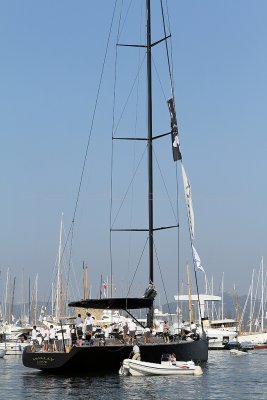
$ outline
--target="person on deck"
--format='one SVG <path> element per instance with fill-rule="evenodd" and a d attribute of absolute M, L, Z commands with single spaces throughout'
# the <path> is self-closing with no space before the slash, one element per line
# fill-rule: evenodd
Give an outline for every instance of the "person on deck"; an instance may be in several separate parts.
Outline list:
<path fill-rule="evenodd" d="M 56 342 L 56 331 L 54 327 L 52 326 L 54 325 L 50 325 L 49 335 L 49 339 L 51 351 L 57 351 Z"/>
<path fill-rule="evenodd" d="M 167 321 L 164 321 L 163 328 L 163 339 L 165 343 L 169 343 L 169 325 Z"/>
<path fill-rule="evenodd" d="M 75 343 L 76 345 L 77 337 L 76 331 L 75 324 L 73 324 L 71 330 L 71 341 L 72 347 Z"/>
<path fill-rule="evenodd" d="M 183 320 L 180 327 L 180 335 L 183 341 L 184 340 L 186 339 L 185 325 L 185 321 Z"/>
<path fill-rule="evenodd" d="M 146 343 L 150 343 L 151 331 L 149 327 L 146 327 L 144 331 L 144 342 Z"/>
<path fill-rule="evenodd" d="M 123 328 L 123 341 L 124 343 L 127 342 L 128 336 L 128 324 L 126 320 L 125 322 L 122 328 Z"/>
<path fill-rule="evenodd" d="M 133 319 L 128 323 L 129 335 L 129 344 L 133 344 L 134 342 L 136 332 L 137 328 L 137 327 Z"/>
<path fill-rule="evenodd" d="M 36 327 L 34 324 L 31 335 L 32 341 L 32 345 L 31 350 L 32 352 L 36 351 L 36 344 L 38 344 L 37 336 L 37 332 Z"/>
<path fill-rule="evenodd" d="M 84 322 L 85 330 L 85 337 L 87 341 L 90 341 L 92 336 L 93 328 L 93 319 L 90 313 L 86 313 L 86 317 Z"/>
<path fill-rule="evenodd" d="M 64 338 L 65 342 L 65 344 L 68 348 L 70 346 L 71 342 L 71 332 L 70 327 L 71 326 L 67 325 Z"/>
<path fill-rule="evenodd" d="M 81 317 L 81 313 L 80 315 L 79 313 L 76 319 L 75 323 L 77 334 L 78 339 L 82 339 L 83 333 L 83 322 Z"/>
<path fill-rule="evenodd" d="M 43 334 L 43 351 L 48 351 L 49 349 L 49 331 L 48 327 L 45 327 Z"/>

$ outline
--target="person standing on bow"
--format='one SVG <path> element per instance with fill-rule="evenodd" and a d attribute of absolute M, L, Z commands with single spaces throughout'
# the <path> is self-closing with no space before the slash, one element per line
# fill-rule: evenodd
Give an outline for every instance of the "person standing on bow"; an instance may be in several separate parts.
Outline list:
<path fill-rule="evenodd" d="M 80 315 L 79 313 L 76 319 L 75 323 L 77 334 L 77 338 L 81 340 L 83 335 L 83 322 L 81 317 L 81 313 Z"/>
<path fill-rule="evenodd" d="M 163 328 L 163 339 L 165 343 L 169 343 L 169 325 L 167 321 L 164 321 Z"/>
<path fill-rule="evenodd" d="M 85 329 L 86 340 L 89 341 L 91 340 L 93 329 L 93 319 L 90 313 L 88 312 L 87 311 L 86 316 L 84 323 Z"/>
<path fill-rule="evenodd" d="M 148 327 L 146 327 L 144 331 L 144 343 L 150 343 L 151 331 L 152 330 Z"/>
<path fill-rule="evenodd" d="M 131 346 L 134 342 L 135 337 L 137 328 L 136 324 L 133 319 L 128 323 L 129 337 L 129 343 Z"/>
<path fill-rule="evenodd" d="M 56 331 L 54 327 L 52 326 L 54 325 L 50 325 L 49 336 L 50 347 L 52 352 L 55 351 L 57 351 L 56 342 Z"/>
<path fill-rule="evenodd" d="M 36 351 L 36 347 L 35 347 L 38 343 L 37 336 L 37 332 L 36 327 L 34 324 L 31 335 L 32 343 L 31 351 L 33 352 Z"/>
<path fill-rule="evenodd" d="M 43 351 L 48 351 L 49 349 L 49 330 L 47 326 L 46 326 L 43 333 L 44 337 L 43 338 Z"/>

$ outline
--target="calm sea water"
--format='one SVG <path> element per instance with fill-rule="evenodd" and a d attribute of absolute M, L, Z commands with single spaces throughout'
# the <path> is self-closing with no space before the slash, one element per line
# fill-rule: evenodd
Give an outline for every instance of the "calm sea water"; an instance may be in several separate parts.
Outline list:
<path fill-rule="evenodd" d="M 92 376 L 80 375 L 65 375 L 56 376 L 44 374 L 27 368 L 22 365 L 20 356 L 7 356 L 0 360 L 0 399 L 47 399 L 51 400 L 58 399 L 103 399 L 107 400 L 116 399 L 143 399 L 150 400 L 181 399 L 214 400 L 218 399 L 251 400 L 267 400 L 267 350 L 257 350 L 246 356 L 238 357 L 230 356 L 229 351 L 209 351 L 209 360 L 204 367 L 204 374 L 199 377 L 184 376 L 178 377 L 124 377 L 117 374 Z"/>

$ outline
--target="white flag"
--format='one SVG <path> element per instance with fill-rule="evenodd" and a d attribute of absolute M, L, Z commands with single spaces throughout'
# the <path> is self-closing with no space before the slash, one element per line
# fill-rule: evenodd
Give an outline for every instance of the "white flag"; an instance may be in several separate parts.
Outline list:
<path fill-rule="evenodd" d="M 192 204 L 191 188 L 189 180 L 184 169 L 183 164 L 181 164 L 182 169 L 182 173 L 184 188 L 185 197 L 187 209 L 187 214 L 188 216 L 189 228 L 192 241 L 194 238 L 194 214 Z"/>
<path fill-rule="evenodd" d="M 192 244 L 193 253 L 194 260 L 194 264 L 195 264 L 197 270 L 201 271 L 205 273 L 204 268 L 202 267 L 200 258 L 196 250 Z"/>

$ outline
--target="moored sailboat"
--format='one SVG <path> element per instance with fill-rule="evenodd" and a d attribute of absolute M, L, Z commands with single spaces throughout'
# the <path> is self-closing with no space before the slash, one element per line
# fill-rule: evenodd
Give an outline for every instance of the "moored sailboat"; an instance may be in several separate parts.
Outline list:
<path fill-rule="evenodd" d="M 152 62 L 151 55 L 153 47 L 161 42 L 167 43 L 169 37 L 165 34 L 164 38 L 155 43 L 151 42 L 151 19 L 150 0 L 146 0 L 146 44 L 142 46 L 146 49 L 147 69 L 147 137 L 139 140 L 145 140 L 147 144 L 148 168 L 148 229 L 136 229 L 147 233 L 148 251 L 148 264 L 149 276 L 147 289 L 142 297 L 117 297 L 94 299 L 86 299 L 69 303 L 70 307 L 89 309 L 118 310 L 123 310 L 134 319 L 132 310 L 148 309 L 147 320 L 147 326 L 152 329 L 154 317 L 154 304 L 156 293 L 154 282 L 154 231 L 173 228 L 178 228 L 179 224 L 160 228 L 155 227 L 153 217 L 154 210 L 153 199 L 153 145 L 154 139 L 164 136 L 171 136 L 172 140 L 174 161 L 182 160 L 179 145 L 177 123 L 173 93 L 168 102 L 169 111 L 171 118 L 171 132 L 157 137 L 153 136 L 152 122 L 153 118 L 152 109 Z M 51 372 L 57 372 L 65 370 L 72 371 L 82 370 L 86 371 L 109 370 L 117 371 L 122 361 L 128 357 L 132 350 L 132 346 L 115 338 L 111 338 L 102 345 L 100 339 L 95 338 L 81 346 L 73 346 L 68 353 L 63 342 L 62 351 L 45 353 L 41 352 L 31 352 L 30 347 L 23 352 L 23 364 L 28 367 Z M 149 343 L 138 343 L 142 361 L 153 363 L 160 363 L 162 354 L 169 353 L 174 353 L 177 359 L 184 361 L 208 361 L 208 341 L 204 335 L 192 341 L 187 341 L 176 338 L 172 341 L 165 342 L 159 337 Z"/>

